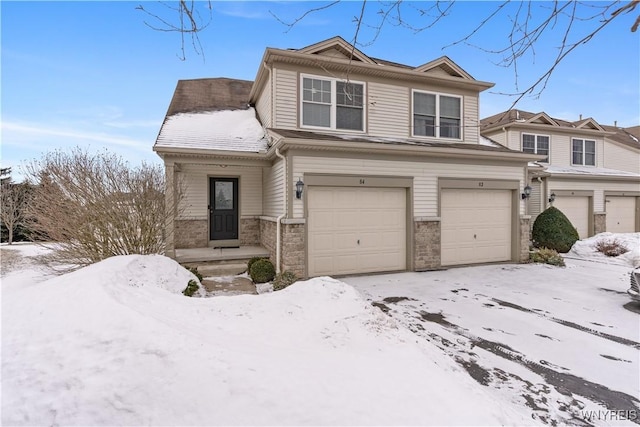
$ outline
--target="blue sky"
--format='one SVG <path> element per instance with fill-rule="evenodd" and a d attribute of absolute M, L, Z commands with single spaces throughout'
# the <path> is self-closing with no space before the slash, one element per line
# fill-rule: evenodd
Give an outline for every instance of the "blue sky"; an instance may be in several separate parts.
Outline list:
<path fill-rule="evenodd" d="M 180 40 L 177 34 L 150 30 L 143 22 L 154 20 L 135 8 L 139 3 L 151 11 L 168 16 L 163 5 L 157 2 L 13 2 L 1 1 L 0 6 L 1 20 L 1 113 L 2 117 L 1 164 L 18 170 L 23 162 L 40 157 L 46 151 L 81 146 L 94 150 L 105 148 L 116 152 L 133 163 L 161 161 L 152 151 L 153 144 L 171 99 L 177 80 L 207 77 L 227 77 L 253 80 L 265 47 L 298 48 L 338 35 L 351 42 L 355 29 L 353 17 L 360 13 L 362 2 L 348 1 L 310 15 L 289 30 L 272 16 L 271 12 L 286 21 L 291 21 L 309 9 L 324 4 L 295 1 L 263 2 L 215 2 L 211 24 L 200 36 L 205 55 L 204 59 L 187 46 L 186 61 L 180 61 Z M 632 126 L 640 123 L 640 36 L 629 31 L 636 14 L 621 17 L 590 42 L 570 55 L 555 71 L 546 89 L 539 98 L 526 97 L 516 107 L 531 112 L 544 111 L 555 117 L 576 121 L 581 115 L 595 118 L 599 123 Z M 481 117 L 504 111 L 514 99 L 495 92 L 511 93 L 515 91 L 514 70 L 495 65 L 501 58 L 464 44 L 443 48 L 470 33 L 480 20 L 501 3 L 495 2 L 457 2 L 447 17 L 430 29 L 417 33 L 402 27 L 387 25 L 373 44 L 359 48 L 367 55 L 416 66 L 446 55 L 479 80 L 494 82 L 496 86 L 481 95 Z M 557 31 L 537 44 L 535 57 L 524 58 L 519 67 L 520 88 L 526 87 L 545 71 L 558 46 Z M 472 41 L 486 50 L 503 46 L 510 24 L 507 12 L 478 32 Z M 425 1 L 405 5 L 405 16 L 417 26 L 422 22 L 414 10 L 429 6 Z M 382 4 L 369 0 L 366 11 L 368 22 L 373 23 Z M 372 30 L 364 25 L 358 40 L 365 42 L 371 39 Z M 534 1 L 534 7 L 546 7 L 546 3 Z M 596 20 L 579 25 L 595 25 Z"/>

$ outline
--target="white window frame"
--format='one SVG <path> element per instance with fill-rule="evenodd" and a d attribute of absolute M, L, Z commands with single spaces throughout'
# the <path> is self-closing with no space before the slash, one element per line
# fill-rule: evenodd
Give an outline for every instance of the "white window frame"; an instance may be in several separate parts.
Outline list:
<path fill-rule="evenodd" d="M 597 144 L 595 139 L 591 139 L 583 138 L 571 137 L 571 164 L 574 165 L 580 166 L 595 167 L 597 164 Z M 582 163 L 574 163 L 574 141 L 582 141 Z M 594 161 L 594 165 L 586 164 L 586 142 L 593 142 L 594 150 L 593 149 Z"/>
<path fill-rule="evenodd" d="M 550 164 L 551 156 L 551 136 L 546 134 L 539 134 L 528 132 L 522 132 L 520 136 L 520 151 L 524 152 L 524 143 L 523 139 L 524 135 L 529 135 L 535 137 L 535 143 L 534 154 L 541 154 L 538 151 L 538 137 L 544 137 L 548 138 L 548 150 L 546 162 L 545 160 L 540 160 L 541 164 L 542 163 Z"/>
<path fill-rule="evenodd" d="M 442 139 L 448 141 L 464 141 L 464 127 L 463 123 L 464 117 L 464 97 L 459 95 L 447 93 L 434 92 L 430 91 L 416 89 L 412 89 L 410 101 L 411 107 L 410 125 L 411 131 L 411 136 L 416 138 L 433 139 Z M 435 121 L 435 127 L 434 136 L 418 135 L 415 134 L 415 129 L 414 125 L 415 117 L 414 93 L 419 93 L 433 95 L 436 97 L 435 108 L 436 106 Z M 460 138 L 440 137 L 440 96 L 444 96 L 454 98 L 458 98 L 460 101 Z"/>
<path fill-rule="evenodd" d="M 367 87 L 366 82 L 361 81 L 340 79 L 324 76 L 301 73 L 299 79 L 299 128 L 322 130 L 329 130 L 350 133 L 355 133 L 359 134 L 366 133 L 367 125 Z M 303 115 L 304 93 L 303 86 L 304 78 L 323 80 L 331 82 L 330 127 L 307 125 L 303 124 Z M 362 130 L 336 128 L 337 116 L 336 112 L 337 108 L 337 82 L 339 82 L 362 85 L 363 91 L 363 105 Z"/>

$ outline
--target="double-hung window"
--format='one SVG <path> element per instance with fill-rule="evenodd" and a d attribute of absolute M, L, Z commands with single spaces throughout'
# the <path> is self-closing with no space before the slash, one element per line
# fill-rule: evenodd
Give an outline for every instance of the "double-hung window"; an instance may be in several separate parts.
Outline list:
<path fill-rule="evenodd" d="M 321 77 L 309 76 L 302 76 L 301 124 L 305 127 L 314 127 L 341 130 L 364 131 L 365 110 L 364 105 L 364 84 L 359 82 L 345 81 Z"/>
<path fill-rule="evenodd" d="M 439 138 L 460 139 L 462 134 L 461 130 L 462 102 L 460 97 L 427 92 L 413 91 L 413 135 Z"/>
<path fill-rule="evenodd" d="M 582 165 L 595 166 L 595 140 L 578 139 L 574 138 L 572 141 L 572 164 L 577 165 Z"/>
<path fill-rule="evenodd" d="M 549 143 L 550 137 L 545 135 L 526 134 L 522 134 L 522 151 L 528 153 L 543 155 L 548 156 L 541 162 L 549 162 Z"/>

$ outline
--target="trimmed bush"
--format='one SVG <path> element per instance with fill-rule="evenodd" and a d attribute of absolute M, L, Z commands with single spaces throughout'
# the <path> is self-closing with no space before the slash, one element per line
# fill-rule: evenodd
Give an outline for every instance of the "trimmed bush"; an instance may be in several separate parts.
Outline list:
<path fill-rule="evenodd" d="M 197 277 L 200 282 L 202 282 L 203 278 L 203 276 L 198 272 L 197 267 L 186 267 L 185 265 L 185 268 Z"/>
<path fill-rule="evenodd" d="M 276 291 L 281 290 L 289 286 L 297 281 L 298 277 L 294 273 L 289 271 L 278 273 L 275 277 L 272 284 L 273 286 L 273 290 Z"/>
<path fill-rule="evenodd" d="M 247 264 L 247 272 L 250 272 L 251 270 L 252 265 L 257 261 L 265 259 L 269 260 L 267 259 L 269 258 L 261 257 L 254 257 L 250 259 Z"/>
<path fill-rule="evenodd" d="M 196 281 L 192 279 L 193 280 L 189 280 L 188 284 L 183 293 L 185 296 L 192 297 L 195 292 L 199 289 L 199 285 Z"/>
<path fill-rule="evenodd" d="M 629 249 L 616 239 L 610 240 L 603 240 L 598 241 L 595 246 L 596 250 L 606 256 L 611 257 L 616 257 L 623 254 L 628 253 Z"/>
<path fill-rule="evenodd" d="M 552 265 L 557 266 L 565 266 L 564 259 L 559 255 L 557 251 L 547 248 L 542 248 L 530 254 L 530 258 L 532 262 L 539 263 L 543 263 Z"/>
<path fill-rule="evenodd" d="M 532 233 L 532 239 L 535 247 L 553 249 L 560 253 L 565 253 L 569 251 L 573 245 L 579 238 L 577 231 L 565 215 L 559 210 L 553 206 L 548 208 L 539 215 L 537 217 L 534 223 Z"/>
<path fill-rule="evenodd" d="M 275 275 L 275 269 L 273 264 L 267 259 L 260 259 L 253 262 L 250 268 L 249 273 L 251 278 L 254 283 L 265 283 L 270 281 L 274 279 Z"/>

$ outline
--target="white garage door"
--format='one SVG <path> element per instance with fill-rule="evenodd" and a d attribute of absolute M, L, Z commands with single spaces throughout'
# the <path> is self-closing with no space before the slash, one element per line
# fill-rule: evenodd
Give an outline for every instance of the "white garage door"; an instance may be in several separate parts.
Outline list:
<path fill-rule="evenodd" d="M 308 194 L 308 223 L 309 251 L 308 270 L 309 276 L 332 275 L 406 270 L 406 189 L 400 188 L 310 187 Z"/>
<path fill-rule="evenodd" d="M 558 196 L 553 203 L 553 206 L 560 210 L 570 221 L 577 230 L 580 239 L 589 237 L 589 198 L 585 196 Z"/>
<path fill-rule="evenodd" d="M 490 262 L 507 261 L 511 259 L 512 223 L 512 196 L 509 190 L 480 190 L 453 189 L 441 191 L 441 262 L 442 266 Z"/>
<path fill-rule="evenodd" d="M 636 201 L 635 197 L 609 196 L 605 198 L 606 222 L 606 231 L 616 233 L 628 233 L 635 232 L 635 219 Z"/>

